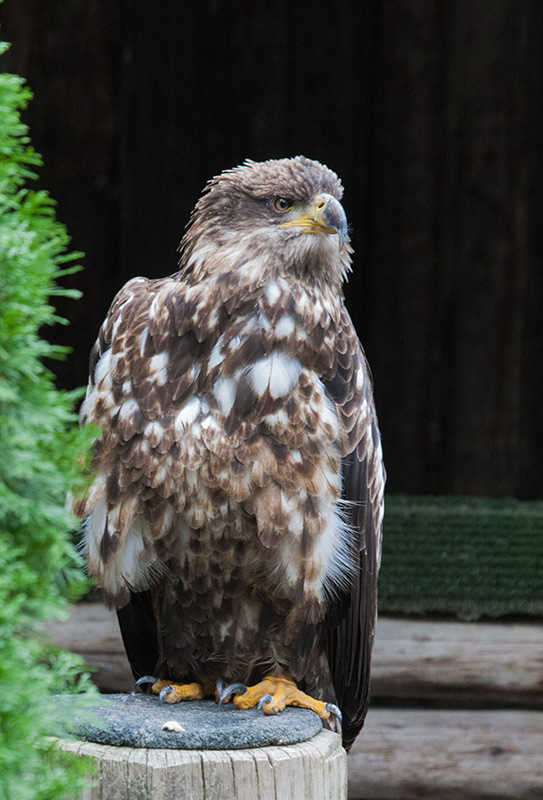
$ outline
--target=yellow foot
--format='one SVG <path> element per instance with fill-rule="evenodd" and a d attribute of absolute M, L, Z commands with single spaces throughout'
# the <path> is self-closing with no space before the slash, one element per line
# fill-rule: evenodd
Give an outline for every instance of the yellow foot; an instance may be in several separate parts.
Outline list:
<path fill-rule="evenodd" d="M 150 676 L 145 676 L 137 681 L 134 687 L 133 692 L 134 694 L 137 687 L 146 683 L 152 683 L 151 690 L 154 694 L 158 694 L 161 702 L 172 704 L 183 701 L 198 700 L 215 693 L 216 680 L 212 679 L 206 680 L 201 683 L 178 684 L 162 679 L 158 680 Z"/>
<path fill-rule="evenodd" d="M 309 709 L 316 713 L 323 719 L 328 719 L 333 712 L 341 720 L 340 710 L 335 705 L 317 700 L 299 690 L 295 683 L 291 680 L 272 676 L 267 676 L 260 682 L 248 688 L 244 684 L 236 683 L 232 684 L 224 689 L 221 694 L 219 700 L 221 704 L 228 701 L 233 694 L 234 696 L 233 702 L 237 709 L 247 709 L 256 706 L 264 711 L 268 716 L 283 710 L 288 706 L 294 706 Z"/>

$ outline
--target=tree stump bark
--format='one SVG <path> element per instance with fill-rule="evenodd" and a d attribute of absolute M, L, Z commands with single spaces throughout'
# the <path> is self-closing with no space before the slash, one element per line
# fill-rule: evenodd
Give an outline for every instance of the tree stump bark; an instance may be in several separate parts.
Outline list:
<path fill-rule="evenodd" d="M 73 800 L 347 800 L 347 760 L 338 735 L 324 729 L 308 741 L 288 746 L 272 746 L 239 750 L 176 750 L 117 747 L 81 741 L 58 740 L 58 747 L 78 755 L 89 757 L 97 762 L 94 785 Z"/>

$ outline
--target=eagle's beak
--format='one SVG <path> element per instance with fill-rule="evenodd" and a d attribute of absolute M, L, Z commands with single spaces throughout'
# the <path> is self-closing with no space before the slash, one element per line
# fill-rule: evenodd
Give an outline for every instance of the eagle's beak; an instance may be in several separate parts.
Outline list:
<path fill-rule="evenodd" d="M 314 233 L 337 234 L 339 247 L 340 250 L 347 239 L 347 219 L 341 203 L 334 197 L 327 193 L 321 193 L 315 197 L 313 202 L 307 205 L 301 214 L 278 224 L 282 227 L 301 227 L 301 233 Z"/>

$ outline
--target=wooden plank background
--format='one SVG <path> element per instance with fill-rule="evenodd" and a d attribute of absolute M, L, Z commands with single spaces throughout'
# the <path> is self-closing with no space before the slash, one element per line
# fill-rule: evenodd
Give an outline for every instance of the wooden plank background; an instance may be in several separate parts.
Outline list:
<path fill-rule="evenodd" d="M 543 765 L 541 757 L 543 742 L 543 711 L 465 711 L 380 708 L 370 712 L 362 734 L 356 742 L 348 758 L 350 800 L 461 800 L 539 800 L 543 795 Z"/>
<path fill-rule="evenodd" d="M 151 6 L 144 0 L 8 0 L 0 6 L 3 36 L 14 44 L 0 67 L 26 76 L 37 95 L 27 115 L 36 148 L 46 157 L 41 181 L 58 201 L 60 218 L 68 224 L 76 248 L 86 251 L 85 272 L 72 280 L 85 292 L 85 301 L 61 306 L 73 325 L 54 334 L 75 348 L 76 356 L 57 368 L 62 385 L 84 384 L 89 349 L 115 291 L 133 275 L 160 276 L 176 268 L 176 247 L 191 208 L 208 177 L 249 157 L 257 159 L 302 153 L 325 161 L 343 176 L 356 256 L 355 269 L 347 288 L 348 303 L 372 365 L 391 491 L 543 497 L 543 416 L 540 412 L 543 381 L 543 225 L 543 3 L 537 0 L 345 0 L 307 4 L 290 0 L 258 4 L 243 0 L 160 0 Z"/>

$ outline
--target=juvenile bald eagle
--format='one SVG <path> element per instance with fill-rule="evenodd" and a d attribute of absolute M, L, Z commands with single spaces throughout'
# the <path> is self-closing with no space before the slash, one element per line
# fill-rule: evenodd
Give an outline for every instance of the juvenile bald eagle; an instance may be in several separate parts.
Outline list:
<path fill-rule="evenodd" d="M 133 278 L 114 299 L 91 355 L 90 383 L 80 416 L 102 427 L 94 456 L 96 478 L 89 493 L 74 508 L 85 521 L 85 547 L 89 568 L 118 612 L 124 642 L 135 677 L 154 675 L 152 690 L 169 703 L 217 693 L 243 709 L 257 704 L 268 714 L 292 704 L 311 708 L 326 720 L 337 704 L 342 711 L 344 744 L 349 748 L 362 726 L 367 707 L 369 670 L 376 615 L 376 590 L 383 505 L 384 473 L 369 370 L 342 297 L 342 283 L 352 260 L 340 181 L 334 173 L 314 160 L 298 157 L 257 163 L 249 161 L 211 180 L 194 210 L 181 246 L 180 271 L 164 279 Z"/>

